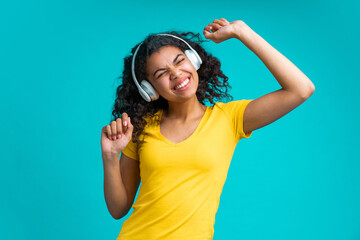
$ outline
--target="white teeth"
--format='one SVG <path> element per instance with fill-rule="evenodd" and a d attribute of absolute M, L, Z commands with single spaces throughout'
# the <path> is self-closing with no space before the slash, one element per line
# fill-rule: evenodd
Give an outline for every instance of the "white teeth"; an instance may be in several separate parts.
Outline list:
<path fill-rule="evenodd" d="M 183 87 L 188 84 L 189 80 L 189 78 L 187 78 L 184 82 L 175 88 L 176 89 L 182 88 Z"/>

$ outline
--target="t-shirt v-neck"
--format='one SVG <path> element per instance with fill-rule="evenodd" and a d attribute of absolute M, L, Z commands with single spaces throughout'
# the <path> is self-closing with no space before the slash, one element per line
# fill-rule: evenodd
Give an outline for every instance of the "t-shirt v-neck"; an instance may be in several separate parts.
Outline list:
<path fill-rule="evenodd" d="M 117 240 L 141 239 L 152 240 L 184 240 L 213 239 L 214 231 L 215 217 L 220 201 L 220 196 L 223 188 L 234 151 L 238 142 L 243 138 L 249 138 L 252 132 L 245 134 L 243 130 L 244 109 L 253 100 L 239 100 L 226 103 L 218 102 L 207 108 L 205 113 L 192 135 L 180 143 L 173 143 L 160 135 L 158 121 L 154 122 L 149 120 L 149 125 L 145 127 L 140 138 L 144 142 L 139 144 L 130 140 L 122 153 L 139 163 L 141 183 L 136 201 L 132 205 L 133 211 L 129 217 L 124 221 Z M 243 161 L 247 161 L 240 153 L 237 157 Z M 158 120 L 158 114 L 154 119 Z"/>
<path fill-rule="evenodd" d="M 209 116 L 211 111 L 210 111 L 208 106 L 206 106 L 206 108 L 205 112 L 200 121 L 198 125 L 194 131 L 189 137 L 182 141 L 178 143 L 173 142 L 166 138 L 160 131 L 160 124 L 157 124 L 156 128 L 156 132 L 159 137 L 160 138 L 165 142 L 173 146 L 178 145 L 184 144 L 192 140 L 198 133 L 206 123 L 206 119 L 207 120 Z M 162 119 L 163 109 L 159 110 L 159 116 L 160 120 Z"/>

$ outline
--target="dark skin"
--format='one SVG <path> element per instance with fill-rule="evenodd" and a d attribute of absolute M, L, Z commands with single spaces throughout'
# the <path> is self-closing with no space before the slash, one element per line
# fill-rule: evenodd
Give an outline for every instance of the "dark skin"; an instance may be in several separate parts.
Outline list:
<path fill-rule="evenodd" d="M 256 33 L 246 24 L 240 20 L 228 22 L 225 18 L 215 20 L 204 28 L 203 33 L 206 39 L 210 39 L 217 44 L 232 38 L 236 38 L 257 55 L 273 75 L 282 88 L 264 95 L 256 99 L 249 103 L 244 113 L 243 120 L 243 124 L 244 132 L 247 133 L 263 127 L 273 122 L 282 117 L 297 107 L 313 94 L 315 90 L 314 84 L 291 62 Z M 196 90 L 198 86 L 198 76 L 196 71 L 187 58 L 181 62 L 173 63 L 174 58 L 183 51 L 170 45 L 162 48 L 156 53 L 150 56 L 147 61 L 147 67 L 148 79 L 161 96 L 168 100 L 169 108 L 164 111 L 163 117 L 161 123 L 161 133 L 174 141 L 180 141 L 187 138 L 194 127 L 199 122 L 205 111 L 205 106 L 199 103 L 196 97 Z M 127 114 L 125 113 L 122 120 L 113 121 L 110 125 L 105 126 L 103 131 L 105 137 L 105 131 L 109 139 L 115 140 L 119 140 L 124 136 L 131 136 L 131 134 L 125 134 L 128 128 L 124 125 L 128 120 Z M 107 150 L 116 150 L 119 154 L 131 138 L 127 137 L 120 141 L 111 142 L 102 138 L 102 146 Z M 185 91 L 178 91 L 174 90 L 175 85 L 187 77 L 190 77 L 190 85 Z M 184 133 L 182 130 L 184 125 L 189 126 L 189 131 Z M 165 68 L 165 70 L 157 73 L 153 75 L 158 68 Z M 159 73 L 163 74 L 159 79 Z M 181 136 L 175 136 L 175 134 L 181 134 Z M 177 133 L 176 129 L 180 129 Z"/>
<path fill-rule="evenodd" d="M 265 126 L 275 121 L 290 112 L 312 95 L 315 90 L 314 84 L 291 62 L 262 38 L 241 20 L 230 22 L 222 18 L 215 20 L 204 28 L 203 33 L 206 39 L 210 39 L 217 44 L 232 38 L 236 38 L 257 55 L 273 75 L 282 88 L 259 97 L 248 104 L 244 112 L 243 121 L 244 132 L 248 133 Z M 168 100 L 169 108 L 164 111 L 161 121 L 160 131 L 166 138 L 175 143 L 181 142 L 188 138 L 195 130 L 204 114 L 206 107 L 199 103 L 195 93 L 198 86 L 198 76 L 196 70 L 185 56 L 177 56 L 183 52 L 175 47 L 167 47 L 162 48 L 147 59 L 147 69 L 148 79 L 161 96 Z M 130 209 L 140 182 L 140 175 L 139 162 L 125 155 L 121 154 L 121 168 L 119 164 L 119 156 L 130 141 L 133 130 L 130 118 L 124 112 L 122 116 L 104 127 L 101 132 L 101 144 L 104 167 L 104 189 L 106 202 L 109 210 L 113 217 L 117 219 L 125 215 Z M 187 83 L 188 76 L 191 82 L 184 89 L 176 90 L 175 87 L 183 82 Z M 162 72 L 153 73 L 160 68 L 164 68 Z M 175 57 L 179 57 L 178 61 L 174 61 Z"/>
<path fill-rule="evenodd" d="M 147 69 L 148 79 L 152 85 L 161 96 L 168 100 L 169 108 L 164 110 L 160 124 L 160 133 L 169 140 L 175 143 L 181 142 L 188 138 L 195 130 L 206 110 L 206 106 L 199 103 L 196 94 L 199 78 L 196 70 L 183 52 L 179 49 L 173 46 L 164 46 L 157 52 L 151 55 L 147 60 L 146 69 Z M 182 83 L 186 85 L 182 88 L 174 89 Z M 188 80 L 188 78 L 190 83 L 186 84 Z M 160 72 L 156 70 L 161 69 Z"/>

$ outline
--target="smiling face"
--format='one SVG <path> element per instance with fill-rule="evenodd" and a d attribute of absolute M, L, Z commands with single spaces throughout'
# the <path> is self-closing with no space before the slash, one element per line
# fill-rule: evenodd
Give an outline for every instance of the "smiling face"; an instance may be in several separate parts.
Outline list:
<path fill-rule="evenodd" d="M 158 52 L 153 53 L 146 61 L 146 66 L 147 78 L 155 89 L 162 97 L 171 102 L 181 102 L 194 97 L 198 87 L 198 76 L 197 72 L 185 54 L 179 48 L 172 46 L 165 46 L 160 48 Z"/>

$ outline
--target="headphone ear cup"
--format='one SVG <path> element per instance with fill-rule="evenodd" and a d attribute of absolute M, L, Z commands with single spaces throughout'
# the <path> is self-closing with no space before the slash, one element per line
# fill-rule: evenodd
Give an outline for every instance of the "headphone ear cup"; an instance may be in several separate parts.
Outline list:
<path fill-rule="evenodd" d="M 202 64 L 202 61 L 198 54 L 195 51 L 191 50 L 185 50 L 185 54 L 188 58 L 196 70 L 198 70 L 199 69 L 201 64 Z"/>
<path fill-rule="evenodd" d="M 145 90 L 141 88 L 138 88 L 139 92 L 139 93 L 144 100 L 148 102 L 151 102 L 151 98 L 149 96 L 147 92 L 145 92 Z"/>
<path fill-rule="evenodd" d="M 157 92 L 150 83 L 146 80 L 142 80 L 141 84 L 141 88 L 145 91 L 152 101 L 154 101 L 158 99 L 159 98 L 159 94 Z"/>

